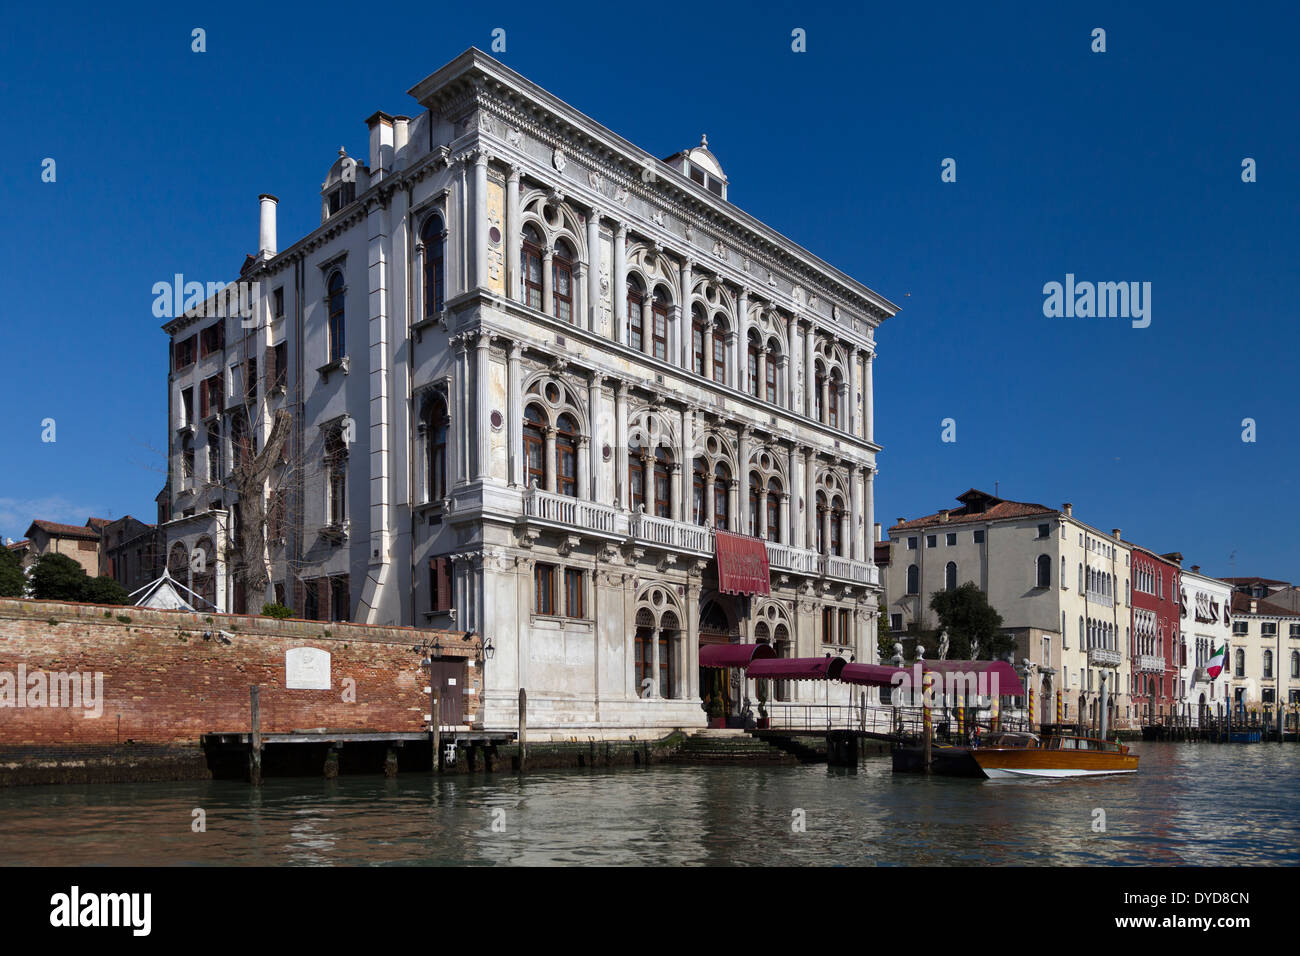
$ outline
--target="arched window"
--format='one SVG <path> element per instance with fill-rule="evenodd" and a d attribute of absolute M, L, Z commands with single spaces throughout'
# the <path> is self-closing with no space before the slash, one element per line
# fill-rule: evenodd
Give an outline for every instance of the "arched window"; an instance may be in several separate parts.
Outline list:
<path fill-rule="evenodd" d="M 325 446 L 325 462 L 327 477 L 327 524 L 336 527 L 342 524 L 347 518 L 346 476 L 348 456 L 348 450 L 341 425 L 331 429 L 327 435 Z"/>
<path fill-rule="evenodd" d="M 726 346 L 727 330 L 725 324 L 719 321 L 714 324 L 712 331 L 712 349 L 713 353 L 712 368 L 713 381 L 722 384 L 726 384 Z"/>
<path fill-rule="evenodd" d="M 817 519 L 816 523 L 817 531 L 817 552 L 825 554 L 828 542 L 826 531 L 828 505 L 824 493 L 818 492 L 816 501 Z"/>
<path fill-rule="evenodd" d="M 838 370 L 833 370 L 828 385 L 828 415 L 827 422 L 831 427 L 840 428 L 840 395 L 841 381 Z"/>
<path fill-rule="evenodd" d="M 1078 589 L 1081 594 L 1084 590 L 1084 569 L 1081 563 L 1078 566 Z"/>
<path fill-rule="evenodd" d="M 345 353 L 344 345 L 345 337 L 345 283 L 341 271 L 335 270 L 328 279 L 327 287 L 328 337 L 329 361 L 334 362 L 341 360 Z"/>
<path fill-rule="evenodd" d="M 779 542 L 783 540 L 781 532 L 780 512 L 781 488 L 778 480 L 774 477 L 769 479 L 766 507 L 767 531 L 766 536 L 768 540 Z"/>
<path fill-rule="evenodd" d="M 1243 649 L 1237 649 L 1234 655 L 1234 677 L 1245 677 L 1245 657 Z"/>
<path fill-rule="evenodd" d="M 955 591 L 957 588 L 957 582 L 958 570 L 955 562 L 949 560 L 945 567 L 945 586 L 947 591 Z"/>
<path fill-rule="evenodd" d="M 534 225 L 529 224 L 524 227 L 522 235 L 523 240 L 521 254 L 523 262 L 523 278 L 525 289 L 525 301 L 528 306 L 539 311 L 543 309 L 543 281 L 542 236 Z"/>
<path fill-rule="evenodd" d="M 574 256 L 572 249 L 565 240 L 558 240 L 552 258 L 553 292 L 555 316 L 562 321 L 570 323 L 574 322 L 573 291 L 573 280 L 572 276 Z"/>
<path fill-rule="evenodd" d="M 560 494 L 573 497 L 577 496 L 578 425 L 572 416 L 566 413 L 559 416 L 556 428 L 556 461 L 557 489 Z"/>
<path fill-rule="evenodd" d="M 424 311 L 426 317 L 436 315 L 442 312 L 444 304 L 444 227 L 440 216 L 435 215 L 427 218 L 421 231 L 421 240 L 424 246 Z"/>
<path fill-rule="evenodd" d="M 1062 587 L 1066 587 L 1064 583 L 1067 579 L 1067 565 L 1066 558 L 1062 555 L 1061 561 L 1060 583 Z"/>
<path fill-rule="evenodd" d="M 715 466 L 714 505 L 714 513 L 715 527 L 730 528 L 729 517 L 729 495 L 731 480 L 729 468 L 725 463 L 720 462 Z"/>
<path fill-rule="evenodd" d="M 654 512 L 658 517 L 667 518 L 673 517 L 671 510 L 671 483 L 672 455 L 667 449 L 660 447 L 655 450 L 654 481 L 655 500 Z"/>
<path fill-rule="evenodd" d="M 1273 653 L 1270 649 L 1263 652 L 1263 671 L 1262 675 L 1263 679 L 1273 679 Z"/>
<path fill-rule="evenodd" d="M 1042 588 L 1050 587 L 1051 561 L 1049 555 L 1040 555 L 1037 560 L 1036 586 Z"/>
<path fill-rule="evenodd" d="M 667 361 L 667 322 L 669 303 L 667 293 L 659 286 L 655 291 L 652 302 L 653 342 L 653 356 L 662 361 Z"/>
<path fill-rule="evenodd" d="M 706 493 L 706 478 L 708 471 L 708 461 L 702 457 L 695 457 L 693 465 L 692 500 L 692 514 L 697 525 L 705 525 L 707 520 Z"/>
<path fill-rule="evenodd" d="M 779 355 L 777 348 L 769 348 L 765 365 L 765 397 L 766 401 L 773 404 L 777 404 L 777 370 Z"/>
<path fill-rule="evenodd" d="M 426 484 L 427 500 L 436 501 L 447 497 L 446 471 L 447 455 L 447 445 L 450 421 L 445 400 L 439 395 L 425 405 L 426 456 Z"/>
<path fill-rule="evenodd" d="M 643 351 L 643 339 L 642 314 L 644 299 L 644 292 L 640 279 L 634 275 L 629 275 L 627 282 L 627 315 L 629 326 L 628 346 L 637 351 Z"/>
<path fill-rule="evenodd" d="M 748 526 L 745 530 L 753 536 L 757 536 L 760 529 L 760 510 L 762 494 L 762 488 L 760 476 L 756 473 L 751 473 L 749 483 L 749 495 Z"/>
<path fill-rule="evenodd" d="M 750 338 L 747 347 L 747 377 L 750 393 L 755 397 L 760 397 L 762 384 L 759 379 L 759 357 L 762 350 L 757 338 Z"/>
<path fill-rule="evenodd" d="M 907 595 L 914 595 L 919 594 L 920 589 L 919 584 L 919 567 L 915 564 L 910 564 L 907 570 Z"/>
<path fill-rule="evenodd" d="M 816 367 L 814 382 L 815 417 L 818 422 L 825 422 L 825 413 L 826 411 L 823 400 L 823 395 L 827 381 L 823 367 L 819 363 Z"/>
<path fill-rule="evenodd" d="M 1293 651 L 1291 655 L 1290 678 L 1300 678 L 1300 651 Z"/>
<path fill-rule="evenodd" d="M 844 543 L 842 539 L 841 524 L 844 513 L 843 500 L 836 496 L 831 502 L 830 527 L 830 553 L 839 556 L 844 556 Z"/>
<path fill-rule="evenodd" d="M 545 436 L 546 420 L 539 406 L 531 404 L 525 408 L 523 426 L 523 452 L 526 469 L 525 482 L 530 487 L 534 485 L 540 489 L 545 489 L 547 485 L 545 454 Z"/>
<path fill-rule="evenodd" d="M 709 347 L 710 329 L 702 306 L 696 304 L 692 310 L 692 353 L 693 371 L 697 374 L 703 376 L 705 371 L 705 361 L 706 351 Z"/>
<path fill-rule="evenodd" d="M 647 461 L 648 451 L 643 447 L 629 448 L 629 470 L 628 483 L 631 508 L 635 511 L 644 506 L 647 512 L 651 511 L 650 504 L 647 500 L 646 494 L 647 478 Z"/>

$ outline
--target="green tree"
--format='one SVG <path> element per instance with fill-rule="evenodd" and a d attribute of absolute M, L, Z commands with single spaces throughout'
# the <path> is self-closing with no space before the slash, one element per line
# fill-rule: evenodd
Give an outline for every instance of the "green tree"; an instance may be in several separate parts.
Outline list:
<path fill-rule="evenodd" d="M 88 578 L 83 568 L 73 559 L 65 555 L 49 552 L 38 557 L 33 565 L 30 579 L 33 597 L 39 600 L 82 601 Z"/>
<path fill-rule="evenodd" d="M 1002 632 L 1002 617 L 989 603 L 983 591 L 974 582 L 968 582 L 951 591 L 937 591 L 932 594 L 929 607 L 939 618 L 941 630 L 947 630 L 950 644 L 948 657 L 952 659 L 970 659 L 972 644 L 978 642 L 978 659 L 997 659 L 1015 647 L 1015 640 Z"/>
<path fill-rule="evenodd" d="M 81 600 L 88 603 L 107 605 L 124 605 L 129 603 L 129 595 L 125 588 L 117 581 L 111 577 L 105 576 L 94 578 L 87 578 L 83 588 Z"/>
<path fill-rule="evenodd" d="M 0 547 L 0 597 L 23 597 L 26 584 L 26 579 L 22 569 L 20 559 L 8 547 Z"/>
<path fill-rule="evenodd" d="M 893 655 L 893 645 L 895 641 L 891 633 L 887 616 L 883 613 L 878 616 L 877 640 L 878 650 L 878 659 L 881 664 L 889 663 Z"/>

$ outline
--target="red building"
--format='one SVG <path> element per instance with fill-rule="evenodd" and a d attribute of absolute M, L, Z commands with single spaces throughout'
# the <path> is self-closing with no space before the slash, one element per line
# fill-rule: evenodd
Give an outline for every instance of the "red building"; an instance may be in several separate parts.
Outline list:
<path fill-rule="evenodd" d="M 1131 550 L 1129 597 L 1131 612 L 1129 651 L 1131 664 L 1130 698 L 1134 708 L 1134 717 L 1142 724 L 1152 723 L 1154 719 L 1173 712 L 1177 701 L 1179 672 L 1178 650 L 1180 613 L 1179 599 L 1181 554 L 1159 555 L 1135 545 Z"/>

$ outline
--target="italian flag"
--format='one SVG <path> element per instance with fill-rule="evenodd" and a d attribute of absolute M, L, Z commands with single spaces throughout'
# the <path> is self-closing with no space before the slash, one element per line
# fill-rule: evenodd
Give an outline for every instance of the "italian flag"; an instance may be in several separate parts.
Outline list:
<path fill-rule="evenodd" d="M 1226 662 L 1226 644 L 1213 653 L 1207 665 L 1207 672 L 1211 681 L 1217 678 L 1221 672 Z"/>

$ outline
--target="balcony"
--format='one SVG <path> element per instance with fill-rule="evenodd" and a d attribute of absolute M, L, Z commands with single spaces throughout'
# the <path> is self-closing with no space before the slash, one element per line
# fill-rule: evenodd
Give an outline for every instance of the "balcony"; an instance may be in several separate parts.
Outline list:
<path fill-rule="evenodd" d="M 794 547 L 776 542 L 768 541 L 766 545 L 770 569 L 788 571 L 808 575 L 821 575 L 821 555 L 813 551 Z"/>
<path fill-rule="evenodd" d="M 622 536 L 627 533 L 627 516 L 625 512 L 594 502 L 532 488 L 523 496 L 523 513 L 525 517 L 542 523 L 567 528 L 579 528 L 600 534 Z"/>
<path fill-rule="evenodd" d="M 1121 664 L 1121 653 L 1117 650 L 1096 647 L 1088 649 L 1088 666 L 1117 667 Z"/>
<path fill-rule="evenodd" d="M 878 585 L 879 581 L 878 568 L 873 564 L 839 556 L 828 555 L 822 556 L 821 565 L 821 572 L 823 576 L 850 581 L 857 584 L 868 585 Z"/>
<path fill-rule="evenodd" d="M 1163 672 L 1165 669 L 1165 662 L 1163 658 L 1158 656 L 1142 654 L 1137 657 L 1137 669 L 1141 672 Z"/>
<path fill-rule="evenodd" d="M 1086 600 L 1091 604 L 1096 604 L 1105 607 L 1114 607 L 1114 601 L 1112 596 L 1089 590 L 1086 595 Z"/>
<path fill-rule="evenodd" d="M 633 540 L 640 544 L 695 552 L 712 556 L 715 552 L 714 536 L 710 528 L 637 512 L 630 517 L 630 533 Z"/>

